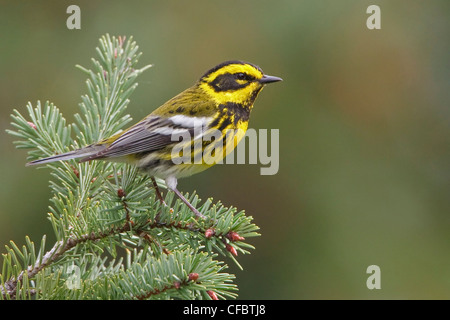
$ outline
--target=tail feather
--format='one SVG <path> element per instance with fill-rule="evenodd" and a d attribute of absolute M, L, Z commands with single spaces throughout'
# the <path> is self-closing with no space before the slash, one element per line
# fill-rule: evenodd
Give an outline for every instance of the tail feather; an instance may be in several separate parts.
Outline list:
<path fill-rule="evenodd" d="M 73 159 L 90 157 L 105 149 L 107 147 L 103 145 L 91 145 L 86 147 L 76 150 L 61 154 L 40 159 L 32 161 L 27 163 L 26 166 L 30 166 L 35 165 L 48 163 L 58 161 L 63 161 Z"/>

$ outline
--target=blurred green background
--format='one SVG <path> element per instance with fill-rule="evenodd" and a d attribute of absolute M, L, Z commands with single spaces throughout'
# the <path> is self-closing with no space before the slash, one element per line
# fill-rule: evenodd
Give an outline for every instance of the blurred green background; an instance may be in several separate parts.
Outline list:
<path fill-rule="evenodd" d="M 0 144 L 1 150 L 0 245 L 12 240 L 22 245 L 26 234 L 37 242 L 44 233 L 52 235 L 53 231 L 46 217 L 49 194 L 49 171 L 25 167 L 26 152 L 15 149 L 5 130 L 10 128 L 10 115 L 14 107 L 24 113 L 27 102 L 50 100 L 58 106 L 70 122 L 78 110 L 79 97 L 86 92 L 84 75 L 74 67 L 76 63 L 89 67 L 101 34 L 133 35 L 143 53 L 141 65 L 152 63 L 154 67 L 142 74 L 128 109 L 136 121 L 177 93 L 191 85 L 209 68 L 225 60 L 240 59 L 259 64 L 267 74 L 283 77 L 284 81 L 270 86 L 262 92 L 253 111 L 250 128 L 280 129 L 280 170 L 275 176 L 260 176 L 260 165 L 236 165 L 220 166 L 179 182 L 182 191 L 197 191 L 204 200 L 208 196 L 247 211 L 261 228 L 262 237 L 250 240 L 256 247 L 252 254 L 239 257 L 245 271 L 239 271 L 229 260 L 230 270 L 236 274 L 241 299 L 450 299 L 450 147 L 449 70 L 450 6 L 448 1 L 367 1 L 355 0 L 293 1 L 2 1 L 0 5 Z M 72 3 L 81 7 L 81 30 L 68 30 L 66 9 Z M 381 7 L 381 30 L 368 30 L 366 9 L 372 3 Z M 366 268 L 373 263 L 381 268 L 381 290 L 368 290 Z"/>

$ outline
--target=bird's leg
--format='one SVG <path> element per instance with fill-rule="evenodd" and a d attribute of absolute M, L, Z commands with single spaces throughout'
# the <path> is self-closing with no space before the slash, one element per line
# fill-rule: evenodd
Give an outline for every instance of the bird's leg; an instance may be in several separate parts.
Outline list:
<path fill-rule="evenodd" d="M 172 189 L 172 191 L 185 203 L 196 216 L 197 218 L 199 217 L 203 219 L 207 218 L 199 212 L 196 208 L 192 206 L 188 200 L 183 196 L 177 188 Z"/>
<path fill-rule="evenodd" d="M 166 205 L 166 204 L 162 196 L 158 186 L 155 179 L 153 178 L 155 177 L 151 177 L 152 182 L 155 189 L 156 195 L 160 202 L 164 205 Z"/>
<path fill-rule="evenodd" d="M 190 209 L 196 216 L 197 218 L 200 217 L 203 219 L 207 218 L 203 215 L 194 207 L 190 203 L 181 193 L 176 187 L 177 185 L 177 179 L 174 177 L 168 177 L 165 179 L 167 187 L 175 193 Z"/>

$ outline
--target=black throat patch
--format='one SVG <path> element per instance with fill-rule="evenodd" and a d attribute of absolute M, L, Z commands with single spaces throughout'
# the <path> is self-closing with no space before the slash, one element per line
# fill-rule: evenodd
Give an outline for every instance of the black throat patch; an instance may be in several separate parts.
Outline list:
<path fill-rule="evenodd" d="M 251 109 L 250 106 L 245 106 L 240 104 L 228 102 L 229 103 L 221 104 L 219 105 L 220 113 L 216 118 L 210 125 L 210 127 L 216 127 L 221 123 L 217 130 L 222 130 L 227 127 L 231 123 L 231 119 L 233 119 L 233 124 L 235 128 L 240 120 L 244 121 L 248 121 L 250 114 Z"/>

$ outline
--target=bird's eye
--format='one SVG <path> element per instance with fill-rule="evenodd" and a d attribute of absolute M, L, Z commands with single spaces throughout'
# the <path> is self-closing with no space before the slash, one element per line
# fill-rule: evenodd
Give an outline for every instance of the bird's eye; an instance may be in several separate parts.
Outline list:
<path fill-rule="evenodd" d="M 237 73 L 236 76 L 237 79 L 240 80 L 246 80 L 247 78 L 247 77 L 245 73 Z"/>

